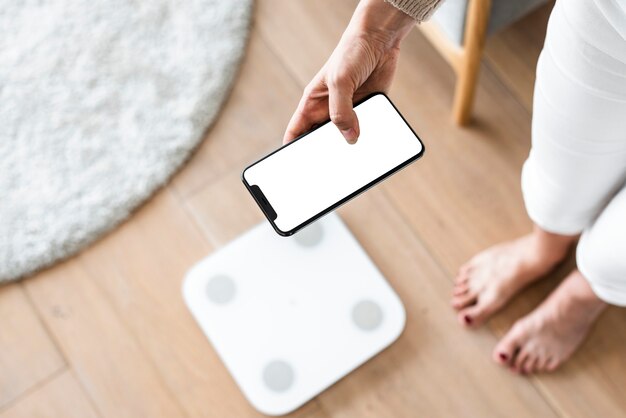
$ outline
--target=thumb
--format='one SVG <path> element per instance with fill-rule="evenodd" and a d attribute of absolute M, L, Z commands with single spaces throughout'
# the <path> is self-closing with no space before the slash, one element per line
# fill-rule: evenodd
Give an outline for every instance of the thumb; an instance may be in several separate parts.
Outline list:
<path fill-rule="evenodd" d="M 353 90 L 345 83 L 333 83 L 329 87 L 329 115 L 331 120 L 338 128 L 348 143 L 352 144 L 356 143 L 358 137 L 360 132 L 358 119 L 353 109 Z"/>

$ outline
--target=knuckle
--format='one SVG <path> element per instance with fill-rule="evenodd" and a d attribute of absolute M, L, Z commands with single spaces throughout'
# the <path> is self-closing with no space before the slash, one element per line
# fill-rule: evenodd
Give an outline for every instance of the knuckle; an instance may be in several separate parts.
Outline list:
<path fill-rule="evenodd" d="M 299 102 L 297 107 L 297 111 L 300 111 L 308 106 L 309 106 L 310 100 L 311 100 L 310 95 L 305 93 L 306 94 L 303 94 Z"/>
<path fill-rule="evenodd" d="M 295 111 L 294 114 L 293 118 L 298 121 L 305 120 L 307 119 L 312 109 L 313 105 L 311 101 L 307 99 L 300 102 Z"/>
<path fill-rule="evenodd" d="M 310 83 L 303 89 L 302 100 L 308 99 L 312 94 L 316 86 L 311 83 Z"/>
<path fill-rule="evenodd" d="M 330 113 L 330 118 L 334 124 L 339 125 L 346 125 L 350 123 L 351 117 L 347 114 L 343 112 L 337 111 L 335 111 Z"/>
<path fill-rule="evenodd" d="M 328 81 L 329 87 L 334 88 L 340 88 L 346 86 L 350 84 L 350 76 L 344 71 L 337 71 L 328 76 Z"/>
<path fill-rule="evenodd" d="M 304 103 L 303 106 L 299 106 L 295 111 L 293 116 L 292 119 L 296 121 L 300 120 L 306 117 L 306 110 L 305 112 L 306 107 L 306 103 Z"/>
<path fill-rule="evenodd" d="M 328 76 L 326 81 L 329 88 L 336 88 L 341 85 L 341 81 L 339 77 L 335 74 L 331 74 L 333 75 Z"/>

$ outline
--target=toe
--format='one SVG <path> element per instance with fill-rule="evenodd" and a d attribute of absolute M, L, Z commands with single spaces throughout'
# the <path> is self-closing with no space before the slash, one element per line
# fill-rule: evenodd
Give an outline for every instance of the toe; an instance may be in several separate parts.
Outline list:
<path fill-rule="evenodd" d="M 482 325 L 497 309 L 495 303 L 488 298 L 481 295 L 475 304 L 465 307 L 459 312 L 459 316 L 463 324 L 474 327 Z"/>
<path fill-rule="evenodd" d="M 546 370 L 550 372 L 552 372 L 556 370 L 560 364 L 560 361 L 554 357 L 550 357 L 547 362 L 546 365 Z"/>
<path fill-rule="evenodd" d="M 522 368 L 524 374 L 529 374 L 536 373 L 537 371 L 537 365 L 539 360 L 538 358 L 535 354 L 531 354 L 526 361 Z"/>
<path fill-rule="evenodd" d="M 546 370 L 546 368 L 547 360 L 545 356 L 539 356 L 535 364 L 534 372 L 542 372 Z"/>
<path fill-rule="evenodd" d="M 458 284 L 454 286 L 453 291 L 453 295 L 455 296 L 464 294 L 468 292 L 469 290 L 469 286 L 465 283 L 461 284 Z"/>
<path fill-rule="evenodd" d="M 525 375 L 529 373 L 528 371 L 533 361 L 533 359 L 530 355 L 526 354 L 523 361 L 521 361 L 518 367 L 516 367 L 518 373 Z"/>
<path fill-rule="evenodd" d="M 493 356 L 497 363 L 508 366 L 513 365 L 521 344 L 521 333 L 514 326 L 500 341 L 496 346 L 493 353 Z"/>
<path fill-rule="evenodd" d="M 519 353 L 516 357 L 513 363 L 512 368 L 515 372 L 522 373 L 523 373 L 524 369 L 522 368 L 524 367 L 527 360 L 529 360 L 530 355 L 527 351 L 522 348 Z"/>
<path fill-rule="evenodd" d="M 465 269 L 461 269 L 457 274 L 454 281 L 455 285 L 463 284 L 469 282 L 471 278 L 471 269 L 467 268 Z"/>
<path fill-rule="evenodd" d="M 454 309 L 458 310 L 463 309 L 475 303 L 476 301 L 476 295 L 470 292 L 461 295 L 457 295 L 452 298 L 452 305 Z"/>
<path fill-rule="evenodd" d="M 460 267 L 458 271 L 458 276 L 467 276 L 471 269 L 471 263 L 469 262 L 467 262 Z"/>
<path fill-rule="evenodd" d="M 508 365 L 511 359 L 511 355 L 497 350 L 494 350 L 492 356 L 494 361 L 499 364 L 504 366 Z"/>
<path fill-rule="evenodd" d="M 466 274 L 462 274 L 464 275 L 457 275 L 454 281 L 454 285 L 457 286 L 464 285 L 462 286 L 467 286 L 469 282 L 469 276 Z"/>

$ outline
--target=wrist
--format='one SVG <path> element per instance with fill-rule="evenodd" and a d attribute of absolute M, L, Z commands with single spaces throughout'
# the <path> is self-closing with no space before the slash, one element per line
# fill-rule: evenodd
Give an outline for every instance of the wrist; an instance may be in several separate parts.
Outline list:
<path fill-rule="evenodd" d="M 373 37 L 384 43 L 387 48 L 395 48 L 399 47 L 400 43 L 415 25 L 415 20 L 410 16 L 384 0 L 361 0 L 352 18 L 349 26 L 358 33 L 365 34 Z"/>

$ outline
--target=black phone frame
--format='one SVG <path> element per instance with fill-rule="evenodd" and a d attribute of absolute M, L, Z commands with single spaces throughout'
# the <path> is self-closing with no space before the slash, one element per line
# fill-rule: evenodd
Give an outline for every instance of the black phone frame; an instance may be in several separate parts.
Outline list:
<path fill-rule="evenodd" d="M 425 151 L 425 147 L 423 142 L 391 100 L 384 92 L 374 92 L 361 99 L 352 106 L 355 107 L 376 96 L 381 95 L 385 97 L 414 135 L 422 147 L 419 153 L 383 174 L 372 181 L 300 224 L 289 231 L 283 231 L 277 227 L 274 221 L 277 218 L 267 212 L 263 205 L 255 194 L 245 178 L 245 171 L 276 153 L 302 139 L 323 126 L 331 122 L 329 119 L 315 127 L 315 128 L 299 136 L 287 144 L 283 145 L 270 153 L 244 168 L 241 175 L 241 180 L 275 231 L 281 236 L 288 237 L 346 203 L 375 185 L 386 179 L 422 157 Z M 271 206 L 271 204 L 266 198 L 266 202 Z M 259 185 L 252 185 L 260 189 Z"/>

